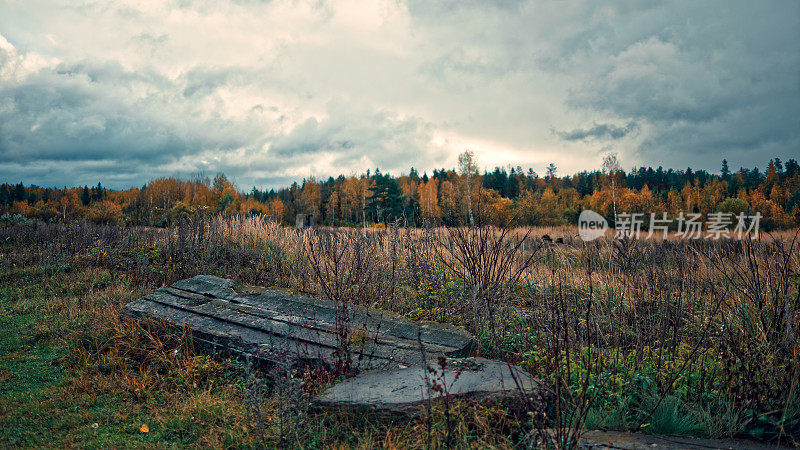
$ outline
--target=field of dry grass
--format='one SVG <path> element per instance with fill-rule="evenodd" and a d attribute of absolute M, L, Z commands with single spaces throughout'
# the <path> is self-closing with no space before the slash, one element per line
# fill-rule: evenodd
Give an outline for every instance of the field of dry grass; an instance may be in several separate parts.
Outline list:
<path fill-rule="evenodd" d="M 496 229 L 487 228 L 373 229 L 316 229 L 299 231 L 252 218 L 201 221 L 168 229 L 102 226 L 86 223 L 25 225 L 0 229 L 0 325 L 0 440 L 3 446 L 148 445 L 366 447 L 466 445 L 509 447 L 542 444 L 542 429 L 558 430 L 552 444 L 569 447 L 582 429 L 640 430 L 651 433 L 716 437 L 743 436 L 793 445 L 800 443 L 800 338 L 800 254 L 793 230 L 763 236 L 759 241 L 610 240 L 580 241 L 574 228 Z M 266 373 L 232 360 L 218 360 L 194 353 L 188 336 L 166 333 L 155 323 L 132 323 L 119 317 L 122 305 L 154 289 L 197 274 L 213 274 L 249 284 L 275 287 L 390 310 L 416 320 L 433 320 L 461 325 L 480 338 L 480 354 L 518 364 L 553 385 L 558 399 L 545 411 L 512 411 L 500 405 L 440 404 L 428 415 L 407 423 L 386 423 L 370 417 L 337 417 L 309 412 L 307 399 L 349 372 L 310 370 L 293 374 Z M 565 241 L 557 244 L 542 240 L 543 234 Z M 444 421 L 446 411 L 457 421 Z"/>

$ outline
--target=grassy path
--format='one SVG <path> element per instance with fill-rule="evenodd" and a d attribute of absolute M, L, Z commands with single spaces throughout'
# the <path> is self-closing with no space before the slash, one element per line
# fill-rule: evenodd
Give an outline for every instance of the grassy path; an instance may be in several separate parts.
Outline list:
<path fill-rule="evenodd" d="M 62 372 L 59 363 L 65 352 L 62 347 L 55 345 L 52 340 L 35 331 L 35 324 L 43 319 L 37 312 L 20 313 L 13 311 L 9 301 L 11 288 L 5 285 L 2 294 L 0 325 L 0 386 L 0 438 L 4 445 L 21 446 L 30 446 L 53 445 L 57 443 L 53 438 L 54 431 L 61 429 L 66 425 L 63 415 L 54 410 L 57 400 L 54 395 L 63 382 Z"/>
<path fill-rule="evenodd" d="M 135 447 L 144 446 L 169 447 L 190 445 L 199 441 L 204 433 L 201 422 L 194 415 L 202 417 L 207 408 L 191 394 L 184 400 L 204 411 L 197 411 L 158 392 L 137 399 L 120 389 L 118 379 L 106 381 L 86 367 L 71 367 L 68 358 L 76 336 L 85 336 L 86 321 L 63 312 L 93 295 L 108 285 L 102 272 L 46 274 L 39 270 L 2 268 L 0 290 L 0 447 Z M 148 424 L 149 431 L 145 433 L 140 430 L 142 424 Z"/>

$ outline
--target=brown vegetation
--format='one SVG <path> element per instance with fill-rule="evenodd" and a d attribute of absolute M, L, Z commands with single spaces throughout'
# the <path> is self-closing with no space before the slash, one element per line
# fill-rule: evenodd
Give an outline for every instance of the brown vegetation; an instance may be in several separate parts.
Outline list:
<path fill-rule="evenodd" d="M 160 415 L 186 404 L 182 397 L 238 403 L 221 421 L 193 434 L 195 441 L 221 446 L 225 427 L 240 427 L 237 439 L 264 442 L 345 444 L 417 445 L 477 439 L 485 445 L 512 446 L 555 438 L 558 445 L 571 446 L 581 428 L 640 429 L 655 433 L 753 437 L 796 444 L 800 440 L 799 281 L 800 260 L 795 233 L 781 232 L 755 240 L 579 241 L 573 228 L 339 229 L 294 230 L 256 217 L 215 217 L 164 228 L 105 226 L 84 222 L 16 225 L 0 229 L 7 315 L 35 307 L 47 320 L 41 325 L 67 348 L 66 366 L 74 375 L 64 396 L 94 390 L 120 396 L 128 405 L 146 405 L 161 397 Z M 338 427 L 321 416 L 291 425 L 270 422 L 272 407 L 266 406 L 247 416 L 245 399 L 256 396 L 279 410 L 302 404 L 302 395 L 288 405 L 279 390 L 249 391 L 227 377 L 228 365 L 194 355 L 188 335 L 165 335 L 152 325 L 138 325 L 119 319 L 121 305 L 152 289 L 201 273 L 230 277 L 247 284 L 273 286 L 319 295 L 336 301 L 389 309 L 411 318 L 447 322 L 462 326 L 481 337 L 481 354 L 518 364 L 556 386 L 557 400 L 548 411 L 531 411 L 526 421 L 505 410 L 452 404 L 412 423 L 379 426 L 367 418 L 350 419 L 343 435 L 325 427 Z M 338 374 L 300 373 L 295 376 L 315 380 L 301 386 L 311 396 Z M 15 280 L 33 276 L 35 289 L 47 288 L 49 300 L 40 305 L 25 298 L 31 290 Z M 100 286 L 78 295 L 71 274 Z M 156 418 L 150 429 L 170 426 Z M 544 233 L 564 244 L 541 240 Z M 350 373 L 345 360 L 340 373 Z"/>

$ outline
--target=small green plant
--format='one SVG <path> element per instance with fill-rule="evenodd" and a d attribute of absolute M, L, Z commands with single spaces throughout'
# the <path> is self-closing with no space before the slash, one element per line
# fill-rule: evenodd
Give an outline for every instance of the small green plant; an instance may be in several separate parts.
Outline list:
<path fill-rule="evenodd" d="M 673 395 L 669 395 L 656 405 L 659 399 L 652 397 L 648 398 L 645 404 L 646 411 L 655 408 L 648 422 L 642 428 L 647 432 L 653 434 L 659 434 L 673 436 L 686 436 L 704 434 L 704 430 L 697 415 L 688 409 L 686 404 L 678 397 Z"/>

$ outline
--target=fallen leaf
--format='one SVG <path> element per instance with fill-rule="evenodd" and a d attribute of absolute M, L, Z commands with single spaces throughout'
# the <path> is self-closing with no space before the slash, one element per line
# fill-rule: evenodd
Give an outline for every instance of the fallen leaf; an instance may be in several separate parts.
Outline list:
<path fill-rule="evenodd" d="M 139 431 L 143 433 L 149 433 L 149 426 L 146 424 L 144 424 L 139 427 Z"/>

